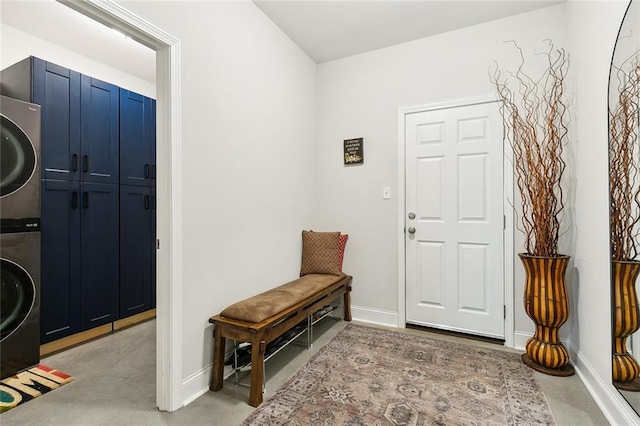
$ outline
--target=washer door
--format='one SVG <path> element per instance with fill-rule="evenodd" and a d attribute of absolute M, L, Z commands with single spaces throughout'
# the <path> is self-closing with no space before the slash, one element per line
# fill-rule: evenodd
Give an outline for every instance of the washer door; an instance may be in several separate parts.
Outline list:
<path fill-rule="evenodd" d="M 1 277 L 0 298 L 0 342 L 4 340 L 20 327 L 27 318 L 31 311 L 35 303 L 35 285 L 29 274 L 19 265 L 6 259 L 0 259 L 0 273 Z"/>
<path fill-rule="evenodd" d="M 24 131 L 12 121 L 3 115 L 0 115 L 0 198 L 17 191 L 27 183 L 35 172 L 36 164 L 36 153 L 31 141 Z"/>

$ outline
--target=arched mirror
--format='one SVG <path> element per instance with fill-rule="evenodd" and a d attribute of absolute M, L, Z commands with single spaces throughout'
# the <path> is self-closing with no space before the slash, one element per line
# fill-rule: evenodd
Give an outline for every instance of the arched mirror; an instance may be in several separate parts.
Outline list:
<path fill-rule="evenodd" d="M 635 410 L 640 413 L 640 317 L 635 286 L 640 269 L 640 144 L 638 139 L 640 110 L 640 0 L 631 0 L 620 28 L 612 60 L 609 83 L 609 142 L 612 288 L 612 374 L 614 385 Z"/>

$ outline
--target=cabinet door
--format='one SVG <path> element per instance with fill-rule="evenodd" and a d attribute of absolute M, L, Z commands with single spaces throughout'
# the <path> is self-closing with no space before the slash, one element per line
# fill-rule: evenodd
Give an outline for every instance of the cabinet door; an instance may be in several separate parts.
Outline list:
<path fill-rule="evenodd" d="M 80 202 L 79 183 L 66 181 L 52 181 L 44 180 L 42 184 L 41 251 L 41 342 L 46 343 L 81 331 L 80 315 Z"/>
<path fill-rule="evenodd" d="M 151 248 L 152 228 L 151 216 L 152 209 L 151 188 L 140 186 L 127 186 L 121 185 L 120 190 L 120 317 L 124 318 L 151 309 L 151 294 L 152 254 Z"/>
<path fill-rule="evenodd" d="M 157 233 L 157 221 L 156 217 L 157 211 L 156 187 L 154 185 L 151 189 L 152 208 L 151 215 L 151 226 L 152 232 L 150 244 L 151 252 L 151 308 L 155 308 L 157 295 L 156 288 L 156 273 L 157 265 L 156 261 L 157 251 L 156 245 Z"/>
<path fill-rule="evenodd" d="M 86 182 L 119 184 L 119 90 L 117 86 L 81 74 L 81 157 L 80 161 L 81 181 Z"/>
<path fill-rule="evenodd" d="M 41 143 L 41 156 L 42 160 L 41 175 L 43 179 L 72 180 L 78 180 L 80 148 L 80 74 L 57 65 L 32 57 L 32 77 L 33 81 L 32 102 L 41 105 L 42 122 Z"/>
<path fill-rule="evenodd" d="M 155 120 L 151 106 L 151 99 L 133 92 L 120 88 L 120 184 L 127 185 L 134 185 L 149 186 L 151 179 L 151 158 L 152 126 Z"/>
<path fill-rule="evenodd" d="M 82 325 L 83 329 L 88 329 L 112 322 L 118 319 L 119 265 L 119 244 L 117 236 L 119 232 L 118 185 L 83 183 L 81 187 L 81 257 L 81 295 Z"/>

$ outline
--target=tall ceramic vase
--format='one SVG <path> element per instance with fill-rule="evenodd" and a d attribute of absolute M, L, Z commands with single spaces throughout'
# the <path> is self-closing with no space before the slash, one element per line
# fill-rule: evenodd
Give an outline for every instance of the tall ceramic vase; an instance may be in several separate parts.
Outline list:
<path fill-rule="evenodd" d="M 575 370 L 569 362 L 569 355 L 567 350 L 561 342 L 559 336 L 559 329 L 567 321 L 569 313 L 569 306 L 565 282 L 565 273 L 570 256 L 545 257 L 535 256 L 522 253 L 519 255 L 525 269 L 526 277 L 524 296 L 525 311 L 535 324 L 535 334 L 526 342 L 526 352 L 522 357 L 523 362 L 530 367 L 543 373 L 556 376 L 569 376 L 574 374 Z"/>
<path fill-rule="evenodd" d="M 640 391 L 640 383 L 637 379 L 640 374 L 640 366 L 632 354 L 628 353 L 626 341 L 628 337 L 640 328 L 639 318 L 640 314 L 635 286 L 636 280 L 640 271 L 640 262 L 634 261 L 612 261 L 613 302 L 613 369 L 612 373 L 614 385 L 619 389 L 633 391 Z"/>

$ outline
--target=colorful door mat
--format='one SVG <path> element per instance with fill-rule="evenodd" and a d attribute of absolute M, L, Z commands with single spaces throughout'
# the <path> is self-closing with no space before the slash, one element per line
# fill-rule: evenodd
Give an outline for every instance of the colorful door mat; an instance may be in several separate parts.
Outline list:
<path fill-rule="evenodd" d="M 42 364 L 0 381 L 0 413 L 2 413 L 73 381 L 73 377 L 67 374 Z"/>

